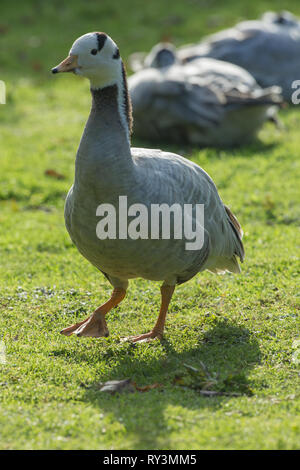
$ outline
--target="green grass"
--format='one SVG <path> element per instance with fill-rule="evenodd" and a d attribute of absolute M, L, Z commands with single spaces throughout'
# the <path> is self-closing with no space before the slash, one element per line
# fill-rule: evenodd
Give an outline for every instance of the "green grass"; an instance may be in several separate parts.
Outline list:
<path fill-rule="evenodd" d="M 204 272 L 176 290 L 167 320 L 165 340 L 161 343 L 132 345 L 118 342 L 122 336 L 144 332 L 153 326 L 159 307 L 159 285 L 141 280 L 131 281 L 127 298 L 107 318 L 111 334 L 108 339 L 82 339 L 58 335 L 61 328 L 84 317 L 108 298 L 110 285 L 77 251 L 66 233 L 63 216 L 64 199 L 73 179 L 75 154 L 88 112 L 90 99 L 87 81 L 71 76 L 52 77 L 48 70 L 65 57 L 74 39 L 87 31 L 100 30 L 108 32 L 118 43 L 125 60 L 134 50 L 147 50 L 162 37 L 171 37 L 177 45 L 197 40 L 200 36 L 228 26 L 243 18 L 253 18 L 267 9 L 281 9 L 280 1 L 229 2 L 183 1 L 141 3 L 136 0 L 91 2 L 33 1 L 14 4 L 7 1 L 1 3 L 1 77 L 7 83 L 7 104 L 0 107 L 0 257 L 1 261 L 0 304 L 1 320 L 0 335 L 6 347 L 6 364 L 0 364 L 0 448 L 8 449 L 297 449 L 300 441 L 299 398 L 299 275 L 300 167 L 299 108 L 285 109 L 279 114 L 285 128 L 280 131 L 270 124 L 264 127 L 257 142 L 234 151 L 226 150 L 164 147 L 185 155 L 201 165 L 213 178 L 223 199 L 240 219 L 245 232 L 246 259 L 241 276 L 216 276 Z M 150 391 L 111 396 L 99 391 L 99 382 L 128 377 L 140 385 L 160 383 L 161 387 Z M 203 375 L 202 362 L 213 379 L 211 389 L 221 392 L 220 396 L 206 397 L 201 394 Z M 286 1 L 284 6 L 300 16 L 299 1 Z M 58 180 L 45 175 L 46 169 L 53 169 L 66 177 Z M 198 368 L 195 378 L 183 364 Z"/>

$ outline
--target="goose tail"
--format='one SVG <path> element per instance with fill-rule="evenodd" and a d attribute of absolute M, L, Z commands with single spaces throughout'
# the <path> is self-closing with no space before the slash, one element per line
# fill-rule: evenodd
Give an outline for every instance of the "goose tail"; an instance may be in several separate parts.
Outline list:
<path fill-rule="evenodd" d="M 239 91 L 234 91 L 227 93 L 226 98 L 229 106 L 234 107 L 239 105 L 258 106 L 271 106 L 275 111 L 279 107 L 283 106 L 283 100 L 282 91 L 281 87 L 276 86 L 272 86 L 265 89 L 259 88 L 249 93 L 242 93 Z"/>
<path fill-rule="evenodd" d="M 242 241 L 243 235 L 243 231 L 241 226 L 239 222 L 228 206 L 224 205 L 230 225 L 233 231 L 235 238 L 235 247 L 236 247 L 235 251 L 235 255 L 232 259 L 233 266 L 231 267 L 235 268 L 233 272 L 240 272 L 240 269 L 238 263 L 236 259 L 236 256 L 238 256 L 242 263 L 244 260 L 245 255 L 244 248 Z"/>
<path fill-rule="evenodd" d="M 272 87 L 265 88 L 259 91 L 258 90 L 257 96 L 259 101 L 263 103 L 270 104 L 278 105 L 279 106 L 283 104 L 282 88 L 278 86 L 270 86 Z"/>

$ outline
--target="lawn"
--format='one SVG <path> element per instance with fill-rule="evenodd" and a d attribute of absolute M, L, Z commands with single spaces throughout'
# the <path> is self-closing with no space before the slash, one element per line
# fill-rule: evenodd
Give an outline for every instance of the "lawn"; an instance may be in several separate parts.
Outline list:
<path fill-rule="evenodd" d="M 136 280 L 131 282 L 126 299 L 108 315 L 111 336 L 106 339 L 63 337 L 58 332 L 64 327 L 83 318 L 108 298 L 111 288 L 106 279 L 77 252 L 65 230 L 63 212 L 65 196 L 73 180 L 75 154 L 89 110 L 90 97 L 87 82 L 74 76 L 52 76 L 48 71 L 65 57 L 74 39 L 88 31 L 107 31 L 118 44 L 125 62 L 131 52 L 147 50 L 162 38 L 170 38 L 178 45 L 198 40 L 203 35 L 231 25 L 242 18 L 254 18 L 266 10 L 283 8 L 280 1 L 189 1 L 185 0 L 140 2 L 136 0 L 86 2 L 44 1 L 11 2 L 3 0 L 1 4 L 0 35 L 0 77 L 7 85 L 7 104 L 0 106 L 0 253 L 1 266 L 0 293 L 0 339 L 5 350 L 0 367 L 0 449 L 295 449 L 300 447 L 299 390 L 300 338 L 299 333 L 300 163 L 300 107 L 294 106 L 280 111 L 283 130 L 267 123 L 253 145 L 232 150 L 185 148 L 162 145 L 195 161 L 213 177 L 223 201 L 231 207 L 244 228 L 246 257 L 241 275 L 218 276 L 204 272 L 176 289 L 168 316 L 164 341 L 135 345 L 120 342 L 121 337 L 148 331 L 156 320 L 160 299 L 158 283 Z M 157 388 L 113 395 L 100 391 L 102 382 L 129 378 L 140 387 L 159 384 Z M 285 7 L 300 16 L 299 1 L 285 1 Z M 133 139 L 133 146 L 155 146 Z M 202 392 L 207 389 L 217 393 L 207 396 Z"/>

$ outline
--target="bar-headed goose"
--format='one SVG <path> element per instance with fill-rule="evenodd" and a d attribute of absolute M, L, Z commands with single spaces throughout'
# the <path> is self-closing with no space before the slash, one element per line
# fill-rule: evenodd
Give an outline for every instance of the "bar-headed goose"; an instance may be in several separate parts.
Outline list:
<path fill-rule="evenodd" d="M 63 335 L 70 335 L 99 337 L 108 335 L 105 315 L 125 297 L 129 278 L 141 278 L 163 282 L 161 289 L 161 307 L 157 322 L 151 332 L 133 337 L 132 341 L 147 341 L 153 338 L 162 338 L 166 314 L 175 286 L 188 280 L 205 269 L 215 272 L 240 272 L 237 258 L 243 259 L 242 231 L 237 219 L 223 203 L 211 178 L 196 164 L 178 155 L 153 149 L 131 148 L 130 143 L 131 121 L 130 103 L 124 66 L 117 46 L 109 36 L 103 33 L 88 33 L 75 41 L 67 58 L 52 70 L 53 73 L 72 71 L 90 80 L 92 107 L 78 148 L 75 165 L 75 179 L 66 199 L 65 210 L 65 222 L 71 238 L 81 254 L 102 272 L 113 286 L 111 298 L 97 309 L 86 319 L 62 330 Z M 154 212 L 160 217 L 152 218 Z"/>
<path fill-rule="evenodd" d="M 200 57 L 209 57 L 234 63 L 248 70 L 262 87 L 268 87 L 274 85 L 280 86 L 285 99 L 290 102 L 293 91 L 292 82 L 299 79 L 300 59 L 300 23 L 289 11 L 278 14 L 268 11 L 261 19 L 241 22 L 229 29 L 221 31 L 206 38 L 198 44 L 182 47 L 177 51 L 181 61 L 190 61 Z"/>
<path fill-rule="evenodd" d="M 182 64 L 173 45 L 162 43 L 155 46 L 150 53 L 144 60 L 137 56 L 131 57 L 131 66 L 139 70 L 129 78 L 129 86 L 133 107 L 133 114 L 135 121 L 135 134 L 142 138 L 159 141 L 163 140 L 180 144 L 186 143 L 204 146 L 231 146 L 244 144 L 253 138 L 266 120 L 274 119 L 278 108 L 273 105 L 281 103 L 280 89 L 276 87 L 262 89 L 247 71 L 233 64 L 209 58 L 198 59 L 186 64 Z"/>

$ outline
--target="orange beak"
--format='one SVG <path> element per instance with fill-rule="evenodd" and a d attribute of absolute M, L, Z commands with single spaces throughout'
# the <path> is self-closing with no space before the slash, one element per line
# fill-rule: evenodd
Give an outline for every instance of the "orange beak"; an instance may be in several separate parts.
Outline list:
<path fill-rule="evenodd" d="M 78 67 L 78 63 L 77 62 L 78 56 L 76 55 L 70 55 L 65 59 L 58 65 L 51 70 L 53 74 L 54 73 L 65 72 L 69 72 L 73 71 Z"/>

